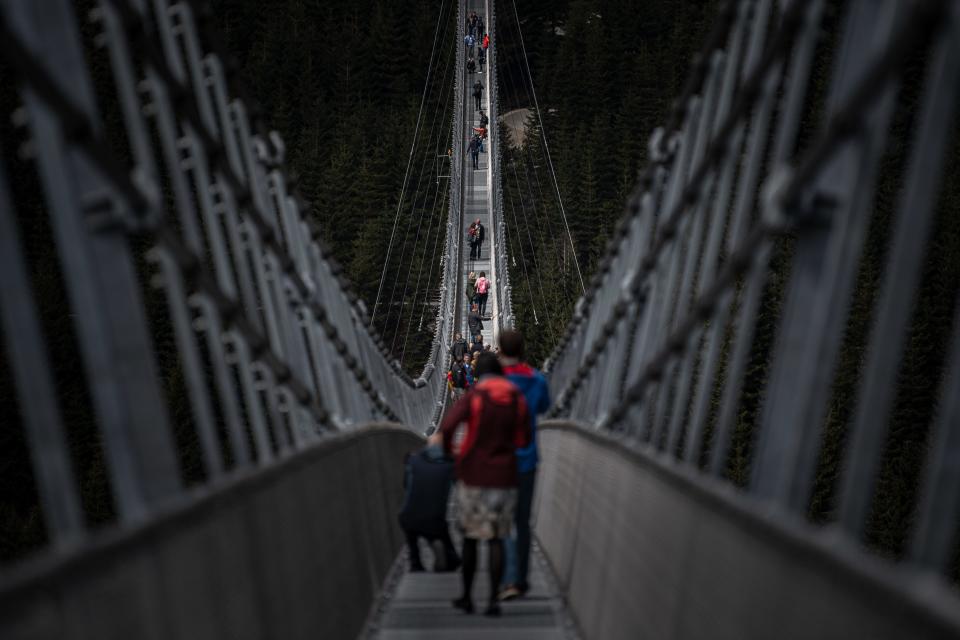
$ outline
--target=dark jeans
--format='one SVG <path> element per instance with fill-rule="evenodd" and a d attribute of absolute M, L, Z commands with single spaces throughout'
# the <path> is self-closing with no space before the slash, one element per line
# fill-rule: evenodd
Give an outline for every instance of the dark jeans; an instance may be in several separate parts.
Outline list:
<path fill-rule="evenodd" d="M 471 155 L 474 169 L 478 169 L 478 162 L 479 150 L 475 151 L 471 151 Z"/>
<path fill-rule="evenodd" d="M 410 557 L 410 564 L 412 568 L 423 568 L 418 542 L 419 537 L 425 538 L 430 543 L 439 540 L 442 544 L 445 552 L 444 567 L 450 567 L 459 563 L 459 558 L 450 536 L 449 531 L 445 530 L 440 535 L 434 534 L 429 534 L 414 530 L 404 529 Z M 435 566 L 439 563 L 440 559 L 435 557 Z"/>
<path fill-rule="evenodd" d="M 476 298 L 478 306 L 479 312 L 481 316 L 486 315 L 486 308 L 488 293 L 484 293 L 482 294 L 477 294 Z"/>
<path fill-rule="evenodd" d="M 504 577 L 504 584 L 513 584 L 525 592 L 529 589 L 528 579 L 531 538 L 530 518 L 535 484 L 536 470 L 518 474 L 518 492 L 515 516 L 515 539 L 509 539 L 507 547 L 507 566 Z"/>
<path fill-rule="evenodd" d="M 474 96 L 475 98 L 475 109 L 477 110 L 481 109 L 481 96 Z"/>

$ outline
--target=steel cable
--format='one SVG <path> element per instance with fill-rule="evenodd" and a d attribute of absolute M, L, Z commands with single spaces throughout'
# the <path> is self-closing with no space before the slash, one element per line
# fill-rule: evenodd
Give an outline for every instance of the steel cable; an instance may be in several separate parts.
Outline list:
<path fill-rule="evenodd" d="M 390 259 L 394 239 L 404 198 L 407 183 L 422 120 L 423 111 L 426 100 L 432 74 L 434 58 L 442 21 L 443 11 L 441 10 L 438 15 L 431 51 L 427 74 L 421 99 L 411 147 L 409 154 L 403 183 L 401 189 L 401 193 L 396 212 L 386 255 L 374 306 L 369 319 L 368 327 L 372 327 L 375 319 Z"/>
<path fill-rule="evenodd" d="M 546 153 L 546 157 L 556 192 L 565 229 L 572 249 L 574 262 L 580 283 L 582 292 L 586 292 L 577 254 L 576 245 L 571 234 L 555 170 L 546 137 L 545 129 L 533 81 L 521 28 L 518 14 L 514 0 L 511 1 L 517 25 L 517 29 L 526 70 L 537 116 Z"/>
<path fill-rule="evenodd" d="M 407 291 L 421 231 L 423 219 L 422 214 L 418 219 L 411 260 L 408 269 L 399 303 L 401 308 L 396 313 L 396 320 L 390 344 L 390 351 L 394 350 L 399 332 L 401 320 L 403 316 L 403 302 L 406 298 Z M 387 308 L 384 325 L 384 335 L 389 324 L 393 311 L 394 302 L 407 247 L 407 240 L 410 230 L 410 226 L 406 226 L 404 232 L 400 258 L 398 262 Z M 416 185 L 411 203 L 411 213 L 416 213 L 428 157 L 424 154 L 421 163 Z M 434 138 L 437 119 L 444 101 L 439 100 L 435 106 L 427 138 L 428 142 Z M 436 86 L 444 87 L 447 83 L 447 74 L 451 67 L 451 56 L 448 55 L 442 83 Z M 441 129 L 440 136 L 444 133 Z M 389 264 L 384 265 L 389 269 Z M 427 199 L 425 194 L 424 203 Z M 455 49 L 451 48 L 450 53 Z"/>

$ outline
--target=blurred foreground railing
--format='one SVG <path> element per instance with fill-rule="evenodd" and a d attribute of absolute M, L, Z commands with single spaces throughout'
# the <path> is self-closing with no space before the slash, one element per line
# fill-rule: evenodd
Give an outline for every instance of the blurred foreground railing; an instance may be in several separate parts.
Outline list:
<path fill-rule="evenodd" d="M 716 28 L 669 123 L 651 142 L 652 160 L 628 205 L 628 212 L 563 341 L 548 362 L 557 415 L 601 429 L 650 454 L 663 456 L 709 477 L 722 477 L 795 517 L 835 522 L 846 535 L 956 578 L 960 511 L 960 422 L 957 417 L 960 377 L 956 264 L 950 262 L 960 203 L 942 191 L 957 181 L 957 93 L 960 74 L 960 6 L 956 2 L 852 0 L 848 2 L 745 0 L 725 3 Z M 909 330 L 922 304 L 944 309 L 925 335 Z M 894 405 L 928 393 L 914 414 L 894 413 Z M 917 349 L 933 351 L 917 375 Z"/>
<path fill-rule="evenodd" d="M 107 474 L 105 502 L 122 525 L 143 521 L 163 506 L 189 500 L 185 485 L 215 486 L 231 476 L 268 466 L 334 432 L 377 419 L 424 429 L 438 420 L 445 399 L 442 376 L 452 332 L 457 260 L 446 260 L 432 353 L 420 378 L 406 377 L 378 337 L 367 332 L 365 313 L 320 239 L 320 234 L 283 163 L 284 143 L 250 114 L 256 110 L 207 23 L 206 9 L 191 1 L 106 0 L 95 2 L 13 0 L 0 5 L 0 62 L 5 83 L 1 117 L 10 118 L 0 163 L 0 303 L 7 366 L 17 394 L 7 397 L 22 422 L 48 538 L 57 546 L 69 546 L 88 535 L 79 482 Z M 104 461 L 77 467 L 77 442 Z M 450 256 L 460 238 L 450 224 L 443 252 Z M 459 136 L 453 137 L 454 153 L 462 154 Z"/>

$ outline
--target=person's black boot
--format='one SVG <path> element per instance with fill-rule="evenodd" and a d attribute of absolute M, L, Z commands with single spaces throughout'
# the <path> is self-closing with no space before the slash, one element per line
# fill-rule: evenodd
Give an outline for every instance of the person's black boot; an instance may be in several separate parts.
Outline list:
<path fill-rule="evenodd" d="M 474 607 L 473 603 L 471 599 L 465 596 L 462 597 L 454 600 L 453 599 L 452 603 L 454 607 L 463 611 L 468 614 L 472 614 L 474 611 Z"/>
<path fill-rule="evenodd" d="M 448 559 L 446 571 L 450 572 L 454 572 L 458 570 L 462 564 L 460 558 L 454 555 Z"/>

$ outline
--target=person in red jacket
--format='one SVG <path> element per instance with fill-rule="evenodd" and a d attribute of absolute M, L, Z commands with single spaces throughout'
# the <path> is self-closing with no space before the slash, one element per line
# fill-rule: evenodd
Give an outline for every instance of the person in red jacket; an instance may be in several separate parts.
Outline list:
<path fill-rule="evenodd" d="M 477 540 L 488 540 L 491 595 L 485 614 L 495 616 L 501 613 L 496 597 L 504 568 L 503 538 L 510 533 L 516 505 L 518 477 L 516 451 L 530 445 L 531 431 L 526 402 L 518 388 L 506 379 L 496 355 L 486 352 L 479 355 L 475 373 L 476 384 L 452 408 L 443 420 L 436 438 L 441 440 L 445 451 L 452 454 L 455 430 L 462 423 L 466 423 L 466 431 L 455 461 L 457 482 L 455 494 L 459 510 L 460 526 L 464 535 L 462 558 L 463 595 L 452 602 L 454 606 L 468 613 L 473 612 L 472 588 L 477 562 Z"/>

